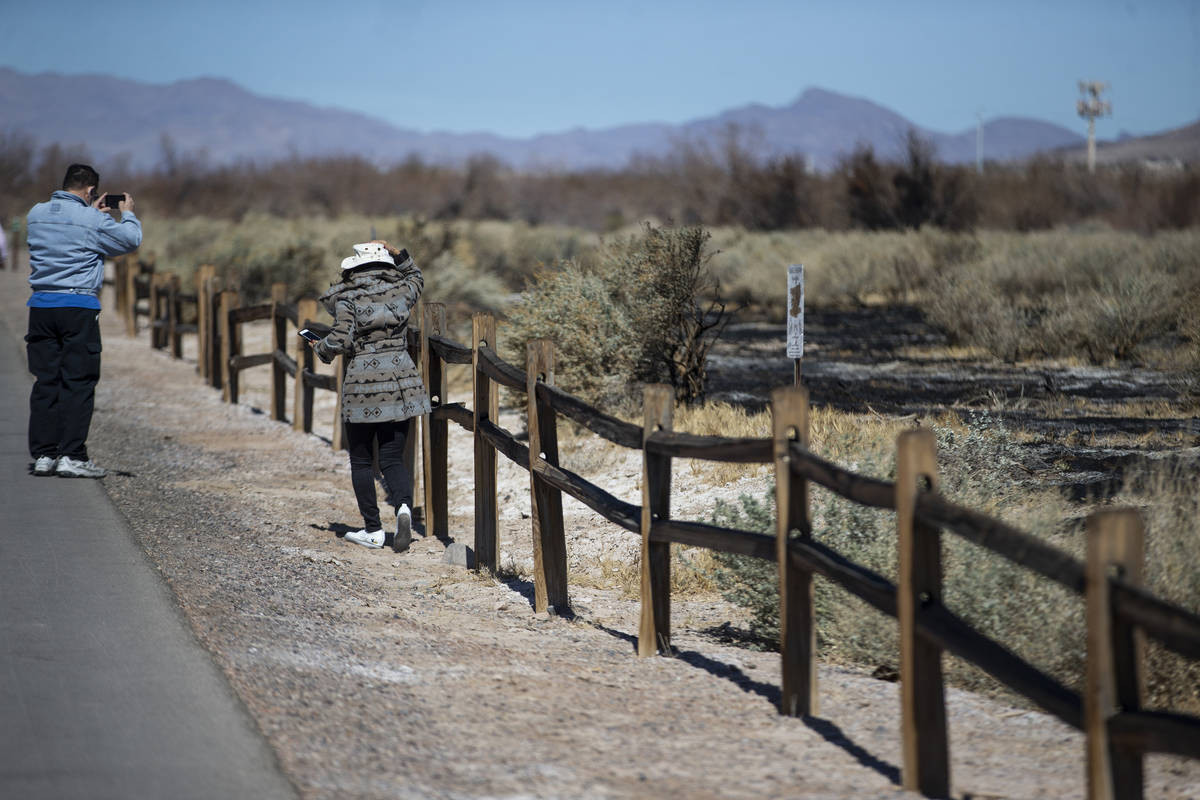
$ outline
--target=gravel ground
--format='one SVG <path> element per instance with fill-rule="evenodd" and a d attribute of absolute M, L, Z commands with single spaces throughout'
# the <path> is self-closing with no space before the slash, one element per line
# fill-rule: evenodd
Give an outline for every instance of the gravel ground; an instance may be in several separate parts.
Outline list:
<path fill-rule="evenodd" d="M 898 686 L 838 667 L 820 669 L 820 716 L 806 721 L 780 717 L 774 707 L 779 677 L 777 656 L 724 645 L 703 631 L 737 615 L 715 596 L 695 595 L 673 602 L 678 658 L 636 658 L 637 607 L 601 569 L 637 552 L 637 540 L 572 502 L 566 502 L 574 619 L 534 615 L 531 585 L 520 576 L 529 554 L 528 475 L 508 464 L 500 465 L 501 550 L 514 575 L 503 582 L 443 563 L 443 543 L 419 537 L 407 554 L 367 550 L 341 541 L 340 534 L 359 525 L 344 454 L 334 453 L 320 435 L 302 435 L 266 417 L 265 368 L 248 373 L 245 402 L 231 407 L 196 377 L 193 352 L 179 362 L 149 348 L 146 333 L 127 339 L 107 312 L 104 362 L 91 443 L 93 456 L 111 469 L 104 486 L 172 590 L 198 637 L 228 677 L 303 797 L 566 798 L 685 797 L 901 797 Z M 1083 797 L 1083 739 L 1051 718 L 959 691 L 949 691 L 954 793 L 961 797 Z M 452 432 L 451 533 L 471 543 L 470 438 Z M 589 447 L 579 459 L 603 485 L 637 502 L 638 455 Z M 1147 797 L 1200 797 L 1200 763 L 1155 757 L 1149 761 Z M 676 469 L 679 513 L 703 513 L 717 494 L 735 497 L 744 486 L 706 487 L 703 473 Z M 24 281 L 0 272 L 9 333 L 23 333 Z M 523 427 L 514 413 L 501 420 L 512 431 Z"/>

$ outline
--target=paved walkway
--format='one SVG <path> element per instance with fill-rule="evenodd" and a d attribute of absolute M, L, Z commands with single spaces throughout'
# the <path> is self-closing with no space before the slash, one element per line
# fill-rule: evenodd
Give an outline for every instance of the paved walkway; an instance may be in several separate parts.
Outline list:
<path fill-rule="evenodd" d="M 0 330 L 0 798 L 280 798 L 296 796 L 264 740 L 206 652 L 195 640 L 173 599 L 97 481 L 32 477 L 26 442 L 28 395 L 31 384 L 18 331 L 25 325 L 6 300 Z M 24 273 L 0 272 L 0 291 L 27 297 Z"/>

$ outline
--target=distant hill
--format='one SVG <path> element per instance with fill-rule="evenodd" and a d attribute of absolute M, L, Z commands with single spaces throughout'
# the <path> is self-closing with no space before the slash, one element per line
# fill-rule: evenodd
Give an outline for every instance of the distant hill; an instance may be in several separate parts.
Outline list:
<path fill-rule="evenodd" d="M 952 134 L 922 129 L 894 111 L 869 101 L 810 87 L 788 106 L 748 105 L 678 125 L 648 123 L 597 130 L 577 129 L 520 139 L 484 133 L 425 132 L 396 126 L 359 113 L 255 95 L 227 80 L 206 78 L 156 85 L 97 75 L 25 74 L 0 66 L 0 131 L 22 131 L 39 143 L 86 144 L 90 157 L 101 165 L 125 156 L 133 168 L 149 168 L 163 162 L 166 140 L 177 155 L 200 156 L 210 165 L 250 161 L 264 163 L 293 156 L 358 155 L 380 164 L 396 163 L 412 155 L 434 163 L 458 163 L 485 151 L 518 168 L 620 168 L 634 155 L 663 156 L 680 142 L 716 146 L 735 128 L 741 143 L 757 155 L 801 154 L 817 169 L 828 169 L 858 144 L 870 144 L 881 158 L 895 158 L 910 127 L 933 141 L 940 159 L 957 164 L 975 160 L 975 128 Z M 1038 152 L 1079 145 L 1084 139 L 1076 132 L 1035 119 L 999 118 L 984 123 L 985 156 L 992 160 L 1022 159 Z"/>

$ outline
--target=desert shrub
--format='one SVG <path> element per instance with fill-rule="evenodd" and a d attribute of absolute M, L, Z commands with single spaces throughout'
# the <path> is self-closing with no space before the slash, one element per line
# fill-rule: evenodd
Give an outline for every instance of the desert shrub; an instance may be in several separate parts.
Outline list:
<path fill-rule="evenodd" d="M 616 271 L 615 278 L 627 280 L 624 301 L 629 305 L 631 321 L 639 335 L 635 366 L 637 378 L 645 382 L 663 382 L 672 386 L 678 401 L 693 402 L 703 397 L 706 374 L 706 355 L 728 320 L 724 303 L 717 297 L 718 288 L 708 269 L 711 254 L 706 248 L 711 235 L 700 227 L 662 228 L 647 225 L 642 236 L 627 240 L 611 252 L 610 268 Z"/>
<path fill-rule="evenodd" d="M 540 271 L 518 305 L 513 309 L 508 323 L 509 331 L 501 340 L 510 346 L 509 361 L 524 364 L 524 353 L 517 349 L 532 339 L 546 338 L 555 342 L 555 383 L 589 401 L 604 406 L 625 402 L 634 370 L 632 339 L 633 331 L 627 308 L 621 303 L 609 276 L 569 260 Z"/>
<path fill-rule="evenodd" d="M 974 235 L 948 232 L 927 227 L 919 231 L 883 231 L 871 233 L 854 232 L 828 237 L 806 259 L 806 296 L 813 305 L 864 306 L 881 300 L 889 302 L 912 302 L 927 294 L 940 292 L 942 275 L 980 257 L 981 245 Z"/>
<path fill-rule="evenodd" d="M 1157 595 L 1194 613 L 1200 613 L 1200 568 L 1194 556 L 1200 548 L 1200 482 L 1193 464 L 1165 462 L 1148 466 L 1129 478 L 1112 502 L 1138 508 L 1145 526 L 1146 540 L 1145 583 Z M 1200 714 L 1200 662 L 1176 656 L 1151 640 L 1147 652 L 1146 684 L 1149 704 Z"/>
<path fill-rule="evenodd" d="M 669 382 L 679 400 L 692 402 L 704 394 L 705 355 L 726 321 L 723 303 L 703 296 L 717 289 L 708 272 L 707 233 L 700 228 L 657 228 L 647 224 L 640 236 L 614 241 L 600 254 L 594 267 L 570 260 L 540 272 L 511 314 L 512 340 L 519 347 L 532 338 L 550 338 L 556 343 L 559 383 L 589 400 L 606 404 L 627 401 L 629 382 Z"/>
<path fill-rule="evenodd" d="M 1193 396 L 1200 397 L 1200 277 L 1197 284 L 1187 290 L 1181 299 L 1177 323 L 1183 342 L 1183 354 L 1180 360 L 1180 365 L 1187 376 L 1189 389 Z"/>
<path fill-rule="evenodd" d="M 955 341 L 984 348 L 1004 360 L 1043 356 L 1078 356 L 1096 363 L 1136 357 L 1142 345 L 1172 331 L 1179 317 L 1178 311 L 1200 274 L 1200 256 L 1195 233 L 1164 233 L 1150 239 L 1100 229 L 1092 232 L 1060 232 L 986 237 L 982 255 L 964 267 L 945 271 L 936 292 L 929 292 L 921 302 L 929 318 Z"/>
<path fill-rule="evenodd" d="M 1082 678 L 1082 602 L 1052 584 L 950 534 L 943 535 L 944 599 L 948 608 L 1040 668 L 1073 686 Z M 1021 480 L 1021 450 L 1014 437 L 992 418 L 982 417 L 969 421 L 948 420 L 936 426 L 942 491 L 956 501 L 999 517 L 1070 552 L 1079 552 L 1078 532 L 1061 524 L 1068 515 L 1066 504 L 1055 495 L 1033 492 Z M 818 578 L 815 589 L 818 643 L 826 659 L 894 671 L 898 658 L 896 623 L 830 582 Z M 810 511 L 814 539 L 894 582 L 896 574 L 896 547 L 894 514 L 859 506 L 817 487 L 811 488 Z M 748 609 L 753 634 L 777 642 L 778 606 L 776 566 L 772 563 L 719 554 L 717 580 L 727 599 Z M 774 531 L 774 502 L 770 494 L 761 499 L 744 496 L 738 505 L 718 504 L 712 519 L 718 525 L 767 533 Z M 894 477 L 894 456 L 877 441 L 853 443 L 867 446 L 847 448 L 832 430 L 826 434 L 835 451 L 859 450 L 857 459 L 837 459 L 859 473 L 890 479 Z M 997 682 L 957 659 L 947 659 L 947 678 L 954 685 L 993 692 L 1003 691 Z"/>

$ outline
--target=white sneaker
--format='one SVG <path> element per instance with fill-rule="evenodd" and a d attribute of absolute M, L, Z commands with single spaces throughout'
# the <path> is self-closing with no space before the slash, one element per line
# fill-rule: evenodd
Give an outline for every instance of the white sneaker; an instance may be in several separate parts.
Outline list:
<path fill-rule="evenodd" d="M 58 460 L 56 457 L 42 456 L 35 459 L 33 474 L 37 476 L 50 476 L 54 474 L 57 466 Z"/>
<path fill-rule="evenodd" d="M 103 478 L 107 474 L 105 469 L 100 467 L 92 460 L 82 461 L 63 456 L 58 461 L 56 472 L 57 476 L 76 478 Z"/>
<path fill-rule="evenodd" d="M 407 504 L 402 504 L 397 510 L 396 532 L 393 541 L 393 550 L 398 553 L 408 549 L 412 541 L 411 530 L 411 511 Z"/>
<path fill-rule="evenodd" d="M 377 549 L 382 548 L 385 540 L 385 534 L 382 529 L 377 531 L 369 532 L 364 529 L 346 533 L 344 537 L 346 541 L 361 545 L 368 548 Z"/>

